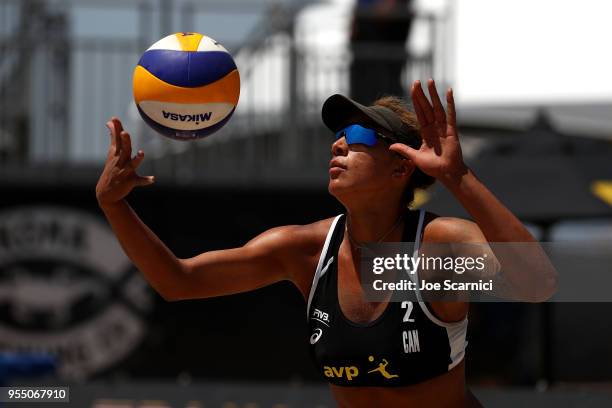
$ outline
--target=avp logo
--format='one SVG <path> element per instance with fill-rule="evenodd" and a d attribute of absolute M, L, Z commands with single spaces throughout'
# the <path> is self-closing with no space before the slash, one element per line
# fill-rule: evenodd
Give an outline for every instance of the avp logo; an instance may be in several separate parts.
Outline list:
<path fill-rule="evenodd" d="M 349 381 L 353 381 L 351 380 L 359 375 L 359 369 L 355 366 L 336 367 L 332 366 L 323 366 L 325 377 L 330 378 L 345 378 Z"/>
<path fill-rule="evenodd" d="M 96 217 L 73 209 L 37 206 L 17 208 L 0 213 L 0 350 L 18 351 L 41 350 L 57 356 L 59 376 L 64 379 L 83 379 L 110 367 L 130 355 L 144 337 L 147 330 L 145 317 L 152 308 L 152 294 L 147 284 L 131 264 L 108 227 Z"/>
<path fill-rule="evenodd" d="M 315 308 L 312 315 L 312 318 L 328 326 L 329 326 L 329 314 Z"/>
<path fill-rule="evenodd" d="M 177 113 L 169 112 L 162 110 L 162 112 L 164 119 L 169 119 L 173 121 L 186 122 L 195 122 L 195 124 L 199 124 L 201 122 L 205 122 L 210 120 L 213 112 L 208 112 L 197 114 L 187 114 L 185 115 Z"/>

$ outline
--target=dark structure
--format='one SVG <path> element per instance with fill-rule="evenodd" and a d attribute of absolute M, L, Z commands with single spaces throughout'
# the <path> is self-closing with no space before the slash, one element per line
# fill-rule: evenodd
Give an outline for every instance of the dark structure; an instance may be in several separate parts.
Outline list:
<path fill-rule="evenodd" d="M 407 59 L 405 48 L 406 39 L 410 31 L 413 15 L 409 8 L 411 0 L 358 0 L 355 10 L 351 35 L 351 49 L 353 58 L 350 71 L 351 77 L 350 83 L 351 97 L 358 101 L 368 104 L 380 96 L 386 94 L 403 95 L 405 92 L 402 86 L 401 75 L 403 67 Z"/>

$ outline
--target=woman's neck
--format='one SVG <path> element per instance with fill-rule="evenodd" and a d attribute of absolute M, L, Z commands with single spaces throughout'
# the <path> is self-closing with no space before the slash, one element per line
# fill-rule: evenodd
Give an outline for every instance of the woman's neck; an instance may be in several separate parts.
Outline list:
<path fill-rule="evenodd" d="M 387 240 L 396 241 L 398 232 L 402 230 L 401 226 L 406 209 L 399 205 L 395 208 L 391 208 L 387 205 L 370 205 L 362 209 L 347 208 L 347 232 L 354 245 L 369 242 L 383 242 Z"/>

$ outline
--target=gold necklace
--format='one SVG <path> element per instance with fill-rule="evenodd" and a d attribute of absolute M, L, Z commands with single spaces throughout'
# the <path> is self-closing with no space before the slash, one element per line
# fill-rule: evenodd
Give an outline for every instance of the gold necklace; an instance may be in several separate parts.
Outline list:
<path fill-rule="evenodd" d="M 356 249 L 367 249 L 367 247 L 362 243 L 357 242 L 353 237 L 350 232 L 349 224 L 350 226 L 350 220 L 347 215 L 346 231 L 350 242 L 352 246 Z M 390 230 L 385 233 L 374 243 L 376 244 L 380 243 L 390 234 L 396 229 L 403 219 L 405 214 L 402 212 L 393 225 Z"/>

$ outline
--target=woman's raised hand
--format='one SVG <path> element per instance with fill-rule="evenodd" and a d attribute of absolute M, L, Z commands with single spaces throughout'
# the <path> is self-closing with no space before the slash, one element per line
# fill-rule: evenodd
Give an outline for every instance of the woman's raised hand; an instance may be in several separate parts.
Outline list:
<path fill-rule="evenodd" d="M 456 124 L 456 115 L 452 89 L 448 89 L 446 94 L 447 104 L 447 113 L 444 109 L 437 92 L 433 78 L 429 79 L 427 84 L 431 100 L 431 104 L 426 96 L 418 80 L 412 84 L 411 93 L 413 104 L 419 123 L 423 142 L 418 150 L 401 143 L 393 144 L 390 149 L 409 159 L 424 172 L 444 183 L 454 181 L 466 172 L 467 168 L 463 160 Z"/>
<path fill-rule="evenodd" d="M 114 117 L 105 124 L 109 130 L 111 140 L 105 165 L 101 175 L 96 186 L 96 196 L 100 206 L 112 204 L 116 203 L 125 198 L 132 189 L 137 186 L 145 186 L 154 183 L 154 176 L 140 176 L 135 172 L 144 159 L 144 152 L 139 150 L 133 158 L 130 135 L 123 128 L 121 122 L 118 118 Z"/>

